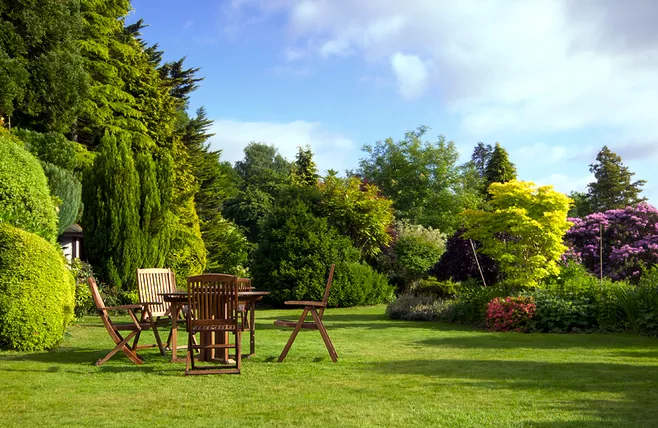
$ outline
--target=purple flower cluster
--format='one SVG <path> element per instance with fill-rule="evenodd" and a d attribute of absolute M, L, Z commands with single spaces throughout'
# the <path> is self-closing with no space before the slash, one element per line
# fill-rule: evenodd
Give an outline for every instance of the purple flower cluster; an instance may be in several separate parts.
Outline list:
<path fill-rule="evenodd" d="M 604 275 L 617 280 L 627 279 L 635 282 L 639 280 L 642 269 L 658 263 L 658 209 L 646 203 L 642 203 L 634 207 L 629 207 L 591 214 L 582 219 L 576 218 L 568 219 L 575 225 L 566 233 L 565 242 L 569 249 L 565 256 L 569 258 L 580 260 L 585 267 L 591 272 L 598 275 L 600 267 L 599 258 L 600 234 L 599 226 L 603 224 L 603 271 Z"/>

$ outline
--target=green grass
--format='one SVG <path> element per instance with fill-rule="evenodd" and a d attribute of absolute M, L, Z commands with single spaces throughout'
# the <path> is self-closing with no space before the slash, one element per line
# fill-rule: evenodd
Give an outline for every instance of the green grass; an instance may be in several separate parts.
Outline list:
<path fill-rule="evenodd" d="M 276 318 L 294 319 L 301 311 L 261 310 L 257 313 L 257 356 L 244 361 L 242 375 L 184 376 L 184 364 L 170 364 L 153 349 L 141 353 L 147 361 L 143 366 L 132 365 L 121 353 L 99 368 L 91 364 L 111 349 L 111 340 L 96 317 L 88 317 L 72 328 L 59 349 L 49 352 L 30 353 L 0 352 L 0 426 L 179 426 L 190 423 L 196 426 L 257 427 L 291 426 L 316 427 L 354 426 L 541 427 L 641 427 L 658 426 L 658 340 L 630 334 L 574 335 L 495 333 L 443 323 L 390 321 L 383 315 L 384 307 L 327 310 L 325 322 L 340 358 L 337 364 L 331 363 L 318 331 L 301 331 L 284 364 L 275 362 L 291 331 L 271 325 Z"/>

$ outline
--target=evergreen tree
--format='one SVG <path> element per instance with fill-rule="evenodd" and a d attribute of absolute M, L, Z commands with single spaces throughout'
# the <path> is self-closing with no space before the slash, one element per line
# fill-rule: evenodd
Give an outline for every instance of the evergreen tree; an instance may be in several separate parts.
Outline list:
<path fill-rule="evenodd" d="M 296 160 L 291 171 L 291 179 L 294 184 L 301 186 L 315 186 L 319 177 L 317 173 L 317 168 L 315 163 L 313 160 L 313 153 L 308 145 L 303 149 L 302 147 L 298 147 L 298 152 L 296 156 Z"/>
<path fill-rule="evenodd" d="M 0 2 L 0 116 L 10 116 L 12 125 L 39 130 L 67 131 L 75 119 L 87 94 L 88 83 L 78 42 L 82 29 L 80 6 L 78 0 L 41 0 L 25 2 Z"/>
<path fill-rule="evenodd" d="M 507 151 L 498 143 L 496 143 L 485 168 L 484 176 L 487 190 L 492 183 L 504 183 L 516 179 L 516 169 L 514 164 L 509 159 Z"/>
<path fill-rule="evenodd" d="M 623 165 L 621 157 L 614 153 L 605 145 L 598 154 L 596 159 L 596 163 L 590 165 L 590 172 L 594 174 L 596 181 L 589 184 L 587 196 L 591 205 L 591 212 L 600 212 L 612 209 L 620 209 L 627 206 L 631 206 L 647 200 L 647 198 L 639 197 L 646 180 L 631 181 L 633 174 L 627 167 Z"/>
<path fill-rule="evenodd" d="M 493 148 L 490 144 L 485 145 L 484 143 L 479 142 L 474 148 L 471 158 L 471 162 L 478 173 L 480 177 L 484 177 L 488 163 L 492 156 Z"/>
<path fill-rule="evenodd" d="M 102 280 L 127 291 L 134 287 L 136 269 L 141 268 L 140 223 L 140 180 L 135 167 L 129 140 L 125 134 L 118 137 L 107 133 L 101 140 L 101 149 L 94 162 L 94 166 L 85 173 L 82 196 L 85 207 L 82 222 L 85 235 L 85 247 L 90 263 L 96 267 Z"/>
<path fill-rule="evenodd" d="M 573 218 L 582 218 L 592 213 L 591 201 L 586 193 L 574 191 L 568 195 L 572 200 L 573 202 L 568 213 L 568 217 Z"/>
<path fill-rule="evenodd" d="M 85 236 L 85 247 L 91 264 L 99 268 L 101 279 L 126 291 L 135 291 L 135 269 L 145 267 L 163 267 L 169 253 L 175 226 L 171 209 L 171 186 L 162 184 L 171 182 L 172 160 L 165 151 L 157 163 L 147 151 L 133 155 L 129 133 L 117 135 L 107 134 L 102 138 L 100 151 L 94 162 L 93 167 L 87 170 L 83 183 L 83 200 L 85 207 L 82 220 Z"/>

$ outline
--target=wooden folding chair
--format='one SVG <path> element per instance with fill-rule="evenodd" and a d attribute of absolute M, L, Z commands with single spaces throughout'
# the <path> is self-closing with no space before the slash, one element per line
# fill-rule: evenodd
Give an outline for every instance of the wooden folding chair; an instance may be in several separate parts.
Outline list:
<path fill-rule="evenodd" d="M 241 369 L 241 326 L 238 319 L 238 290 L 237 277 L 223 274 L 204 274 L 188 277 L 188 304 L 189 308 L 187 316 L 188 334 L 188 347 L 186 369 L 186 375 L 202 374 L 231 373 L 239 374 Z M 236 352 L 234 365 L 225 357 L 220 359 L 221 366 L 199 366 L 195 365 L 194 350 L 201 350 L 200 358 L 211 360 L 215 351 L 220 349 L 225 352 L 233 347 Z M 233 333 L 235 339 L 232 345 L 226 337 L 229 332 Z M 195 344 L 193 338 L 196 333 L 201 333 L 199 344 Z M 214 334 L 215 340 L 211 340 Z"/>
<path fill-rule="evenodd" d="M 322 317 L 327 304 L 334 272 L 335 266 L 336 265 L 332 264 L 330 270 L 328 279 L 323 299 L 321 302 L 309 301 L 285 301 L 285 305 L 293 305 L 304 306 L 304 309 L 298 322 L 291 321 L 277 320 L 273 323 L 278 326 L 287 327 L 295 327 L 278 360 L 279 362 L 283 362 L 295 339 L 301 328 L 310 329 L 315 329 L 319 330 L 322 338 L 333 362 L 337 362 L 337 354 L 324 325 L 322 321 Z M 305 322 L 306 316 L 310 312 L 314 321 L 310 322 Z"/>
<path fill-rule="evenodd" d="M 153 316 L 151 315 L 149 305 L 142 304 L 113 306 L 105 306 L 99 293 L 97 285 L 93 277 L 89 277 L 88 282 L 95 305 L 98 312 L 108 333 L 116 345 L 105 357 L 98 360 L 95 365 L 102 365 L 120 350 L 132 361 L 136 364 L 143 364 L 143 359 L 136 353 L 137 345 L 142 331 L 151 329 L 153 330 L 160 353 L 164 356 L 164 350 L 157 330 L 155 327 Z M 127 310 L 132 320 L 132 323 L 120 324 L 114 323 L 109 316 L 108 310 Z M 133 310 L 141 310 L 141 318 L 138 322 Z M 130 333 L 124 338 L 119 331 L 130 331 Z M 134 336 L 134 342 L 132 348 L 128 343 Z"/>
<path fill-rule="evenodd" d="M 144 269 L 137 269 L 137 281 L 140 303 L 144 304 L 148 304 L 151 311 L 151 315 L 156 318 L 155 321 L 156 325 L 162 325 L 169 321 L 165 318 L 179 317 L 179 313 L 175 314 L 171 314 L 171 305 L 165 301 L 161 293 L 177 292 L 175 276 L 174 272 L 167 268 L 146 268 Z M 171 349 L 171 343 L 172 335 L 170 330 L 166 344 L 167 348 Z M 146 345 L 142 347 L 154 346 L 156 345 Z M 183 346 L 178 348 L 185 348 Z"/>

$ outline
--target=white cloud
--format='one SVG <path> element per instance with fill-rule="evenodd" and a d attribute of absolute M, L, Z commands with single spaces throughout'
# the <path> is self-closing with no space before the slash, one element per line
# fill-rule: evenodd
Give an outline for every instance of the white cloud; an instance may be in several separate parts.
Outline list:
<path fill-rule="evenodd" d="M 186 30 L 192 28 L 195 24 L 194 20 L 193 20 L 190 19 L 185 21 L 182 27 L 182 29 Z"/>
<path fill-rule="evenodd" d="M 423 95 L 427 87 L 428 81 L 428 72 L 426 67 L 422 60 L 417 56 L 413 55 L 408 55 L 397 52 L 391 58 L 391 65 L 396 76 L 399 91 L 403 98 L 409 100 L 417 98 Z"/>
<path fill-rule="evenodd" d="M 526 162 L 544 164 L 552 164 L 564 160 L 567 155 L 568 151 L 566 147 L 559 145 L 555 145 L 549 146 L 542 142 L 533 145 L 525 146 L 519 148 L 511 151 L 511 157 L 514 162 Z"/>
<path fill-rule="evenodd" d="M 243 158 L 243 149 L 250 141 L 263 142 L 275 146 L 283 156 L 290 160 L 294 159 L 298 146 L 303 147 L 308 144 L 315 155 L 315 160 L 321 174 L 332 168 L 342 172 L 345 167 L 356 167 L 354 151 L 358 147 L 350 138 L 328 129 L 323 124 L 299 120 L 290 122 L 245 122 L 228 119 L 215 120 L 211 132 L 216 134 L 211 140 L 211 145 L 214 150 L 222 150 L 222 160 L 234 162 Z"/>
<path fill-rule="evenodd" d="M 449 2 L 418 0 L 385 0 L 355 2 L 351 0 L 248 0 L 250 10 L 256 9 L 272 16 L 283 16 L 291 46 L 310 47 L 312 53 L 329 58 L 335 55 L 358 55 L 375 67 L 390 63 L 390 72 L 397 78 L 399 93 L 406 98 L 418 97 L 433 86 L 438 88 L 444 106 L 461 121 L 461 130 L 466 136 L 486 138 L 494 133 L 567 131 L 595 127 L 610 129 L 618 141 L 640 141 L 658 137 L 658 123 L 655 119 L 658 102 L 658 38 L 654 23 L 658 14 L 658 2 L 620 2 L 616 0 L 535 0 L 526 2 L 503 0 Z"/>
<path fill-rule="evenodd" d="M 547 177 L 542 178 L 536 181 L 536 184 L 541 186 L 548 185 L 553 185 L 555 189 L 566 194 L 570 193 L 572 191 L 585 191 L 589 183 L 595 181 L 595 178 L 593 174 L 589 174 L 585 176 L 575 177 L 561 173 L 554 173 Z"/>

